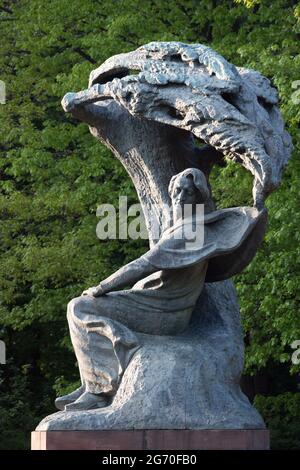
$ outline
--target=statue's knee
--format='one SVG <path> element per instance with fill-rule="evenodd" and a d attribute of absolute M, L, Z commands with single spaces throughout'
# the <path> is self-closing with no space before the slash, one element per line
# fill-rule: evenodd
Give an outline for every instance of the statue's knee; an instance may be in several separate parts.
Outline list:
<path fill-rule="evenodd" d="M 82 300 L 82 297 L 76 297 L 78 298 L 74 298 L 68 303 L 67 310 L 67 317 L 68 321 L 70 321 L 74 315 L 76 310 L 77 310 L 78 306 Z"/>

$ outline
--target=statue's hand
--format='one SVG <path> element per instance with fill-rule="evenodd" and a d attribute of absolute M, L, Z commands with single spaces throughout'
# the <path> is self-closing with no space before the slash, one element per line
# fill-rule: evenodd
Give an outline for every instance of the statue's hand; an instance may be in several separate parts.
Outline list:
<path fill-rule="evenodd" d="M 104 295 L 105 293 L 101 285 L 99 285 L 95 287 L 92 287 L 82 292 L 82 296 L 88 295 L 94 297 L 98 297 Z"/>

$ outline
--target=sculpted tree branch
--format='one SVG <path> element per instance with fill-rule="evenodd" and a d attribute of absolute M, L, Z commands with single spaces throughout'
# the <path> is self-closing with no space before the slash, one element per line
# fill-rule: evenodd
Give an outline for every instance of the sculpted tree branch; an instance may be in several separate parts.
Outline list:
<path fill-rule="evenodd" d="M 254 175 L 253 197 L 255 205 L 261 208 L 266 196 L 279 185 L 282 170 L 290 155 L 292 147 L 290 136 L 285 132 L 283 122 L 277 108 L 278 100 L 277 93 L 268 80 L 256 71 L 235 67 L 218 54 L 206 46 L 196 44 L 188 46 L 181 43 L 151 43 L 132 52 L 115 56 L 108 60 L 91 74 L 90 81 L 91 86 L 88 90 L 73 95 L 69 94 L 64 98 L 63 105 L 70 112 L 78 106 L 111 98 L 118 102 L 134 116 L 156 121 L 187 130 L 225 155 L 241 164 Z M 134 70 L 137 75 L 129 75 L 130 70 Z"/>

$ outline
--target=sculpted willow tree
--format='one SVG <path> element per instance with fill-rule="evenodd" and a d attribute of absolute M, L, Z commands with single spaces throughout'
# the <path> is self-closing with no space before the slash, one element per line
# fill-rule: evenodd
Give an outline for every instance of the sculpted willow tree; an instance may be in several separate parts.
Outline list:
<path fill-rule="evenodd" d="M 57 406 L 65 411 L 44 418 L 37 430 L 87 429 L 222 429 L 226 428 L 253 429 L 265 427 L 262 419 L 240 390 L 239 382 L 243 366 L 243 344 L 238 305 L 233 285 L 229 278 L 243 269 L 253 258 L 266 230 L 267 215 L 264 205 L 265 197 L 279 185 L 282 171 L 290 155 L 292 146 L 277 107 L 278 101 L 277 92 L 266 78 L 256 71 L 236 67 L 209 48 L 200 44 L 164 43 L 149 43 L 132 52 L 112 57 L 91 73 L 89 89 L 78 93 L 68 93 L 63 100 L 64 109 L 89 125 L 92 134 L 107 146 L 122 163 L 132 179 L 143 208 L 150 239 L 150 249 L 144 256 L 124 267 L 97 286 L 71 302 L 68 309 L 71 335 L 81 374 L 82 386 L 72 394 L 58 399 Z M 213 165 L 225 157 L 238 162 L 253 174 L 253 207 L 217 210 L 211 197 L 209 175 Z M 167 206 L 176 204 L 176 191 L 181 192 L 190 191 L 190 203 L 204 203 L 204 245 L 191 255 L 185 252 L 182 245 L 171 242 Z M 172 303 L 163 297 L 162 285 L 168 285 L 174 295 L 187 287 L 191 288 L 184 302 L 195 296 L 195 301 L 172 308 L 174 313 L 185 311 L 184 322 L 166 322 Z M 170 231 L 176 232 L 181 223 L 175 217 Z M 133 285 L 131 290 L 119 291 L 127 285 Z M 146 316 L 156 307 L 156 316 Z"/>

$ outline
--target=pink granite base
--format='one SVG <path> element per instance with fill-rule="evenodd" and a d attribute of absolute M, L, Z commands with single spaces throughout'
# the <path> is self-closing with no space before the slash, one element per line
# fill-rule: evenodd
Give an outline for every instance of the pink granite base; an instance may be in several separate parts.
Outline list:
<path fill-rule="evenodd" d="M 84 431 L 32 431 L 31 446 L 31 450 L 265 450 L 269 449 L 269 430 L 229 430 L 156 430 Z"/>

